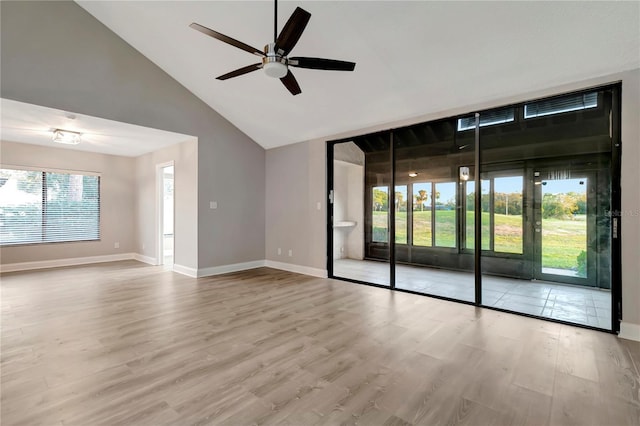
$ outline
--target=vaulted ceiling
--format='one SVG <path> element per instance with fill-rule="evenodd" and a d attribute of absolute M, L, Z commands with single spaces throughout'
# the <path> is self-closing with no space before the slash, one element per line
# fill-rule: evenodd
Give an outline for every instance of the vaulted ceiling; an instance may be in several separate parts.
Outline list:
<path fill-rule="evenodd" d="M 279 30 L 298 5 L 313 15 L 292 56 L 317 56 L 357 62 L 355 72 L 339 72 L 293 69 L 303 93 L 293 97 L 281 83 L 259 71 L 225 81 L 215 80 L 216 76 L 259 61 L 257 57 L 188 28 L 194 21 L 260 49 L 273 38 L 273 3 L 269 1 L 248 2 L 244 1 L 77 1 L 78 4 L 265 148 L 289 144 L 475 104 L 640 67 L 640 2 L 525 2 L 311 1 L 279 2 Z"/>

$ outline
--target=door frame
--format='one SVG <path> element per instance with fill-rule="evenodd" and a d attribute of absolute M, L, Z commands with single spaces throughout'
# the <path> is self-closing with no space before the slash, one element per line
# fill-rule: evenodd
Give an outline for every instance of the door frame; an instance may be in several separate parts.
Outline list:
<path fill-rule="evenodd" d="M 174 167 L 174 248 L 173 253 L 174 265 L 175 263 L 175 165 L 173 160 L 157 164 L 156 165 L 156 227 L 155 225 L 156 253 L 157 265 L 164 265 L 164 169 L 167 167 Z"/>
<path fill-rule="evenodd" d="M 586 231 L 587 277 L 568 276 L 543 272 L 542 257 L 542 228 L 544 220 L 542 216 L 542 187 L 544 183 L 538 184 L 535 174 L 557 169 L 553 167 L 534 167 L 534 172 L 533 203 L 534 208 L 531 235 L 533 247 L 532 274 L 533 279 L 597 288 L 598 286 L 595 264 L 596 258 L 594 250 L 589 243 L 589 239 L 596 231 L 595 215 L 597 210 L 598 199 L 594 199 L 595 189 L 594 185 L 598 184 L 595 171 L 571 170 L 571 177 L 566 179 L 540 179 L 541 182 L 553 180 L 563 180 L 584 178 L 587 182 L 586 193 L 587 198 Z"/>

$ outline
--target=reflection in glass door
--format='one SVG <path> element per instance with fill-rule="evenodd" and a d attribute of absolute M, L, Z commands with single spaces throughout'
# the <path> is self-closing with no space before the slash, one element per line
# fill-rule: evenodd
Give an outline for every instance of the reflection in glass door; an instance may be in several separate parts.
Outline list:
<path fill-rule="evenodd" d="M 331 163 L 330 223 L 331 223 L 329 238 L 332 249 L 332 255 L 330 269 L 335 277 L 384 286 L 390 286 L 389 241 L 391 233 L 392 199 L 390 175 L 391 166 L 389 156 L 390 152 L 388 140 L 371 137 L 360 137 L 351 141 L 336 143 L 329 146 Z"/>

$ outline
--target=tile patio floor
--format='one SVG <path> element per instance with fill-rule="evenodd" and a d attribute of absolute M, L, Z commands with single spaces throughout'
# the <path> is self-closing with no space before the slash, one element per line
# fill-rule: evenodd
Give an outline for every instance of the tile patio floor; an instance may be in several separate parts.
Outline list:
<path fill-rule="evenodd" d="M 483 275 L 483 305 L 523 313 L 566 321 L 611 330 L 611 292 L 604 290 L 556 283 L 545 281 L 532 281 Z M 473 273 L 404 265 L 396 265 L 396 288 L 467 301 L 474 301 L 474 277 Z M 350 259 L 336 259 L 334 263 L 334 276 L 358 280 L 378 284 L 389 285 L 389 265 L 383 262 L 354 260 Z"/>

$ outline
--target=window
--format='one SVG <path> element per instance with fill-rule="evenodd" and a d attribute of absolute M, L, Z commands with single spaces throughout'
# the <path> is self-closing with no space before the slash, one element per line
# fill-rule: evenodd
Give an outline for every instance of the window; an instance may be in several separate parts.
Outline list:
<path fill-rule="evenodd" d="M 597 92 L 590 93 L 565 96 L 558 98 L 551 99 L 528 103 L 524 107 L 524 118 L 526 119 L 561 113 L 582 110 L 597 107 Z"/>
<path fill-rule="evenodd" d="M 432 246 L 432 204 L 431 200 L 432 186 L 431 182 L 413 183 L 413 213 L 412 217 L 413 237 L 413 246 Z"/>
<path fill-rule="evenodd" d="M 389 215 L 388 208 L 388 186 L 377 186 L 372 188 L 372 242 L 388 242 L 388 219 Z"/>
<path fill-rule="evenodd" d="M 490 111 L 481 113 L 479 125 L 481 127 L 492 125 L 505 123 L 514 121 L 514 109 L 512 108 L 494 111 Z M 475 129 L 475 116 L 458 119 L 457 130 L 460 131 Z"/>
<path fill-rule="evenodd" d="M 434 194 L 435 204 L 435 245 L 441 247 L 456 247 L 456 186 L 455 182 L 442 182 L 435 184 L 435 190 Z"/>
<path fill-rule="evenodd" d="M 100 214 L 99 175 L 77 174 L 71 172 L 56 172 L 8 169 L 0 169 L 0 245 L 100 240 Z"/>
<path fill-rule="evenodd" d="M 523 201 L 523 176 L 506 176 L 504 177 L 496 177 L 494 180 L 493 202 L 494 230 L 494 251 L 498 252 L 519 254 L 523 254 L 523 217 L 522 213 Z"/>
<path fill-rule="evenodd" d="M 401 185 L 395 187 L 395 241 L 399 244 L 407 244 L 407 185 Z"/>
<path fill-rule="evenodd" d="M 523 217 L 522 213 L 523 203 L 523 176 L 515 176 L 493 177 L 481 180 L 482 242 L 482 249 L 502 253 L 523 254 Z M 474 218 L 475 182 L 465 182 L 466 194 L 464 210 L 465 214 L 465 224 L 464 247 L 468 249 L 474 249 Z"/>

